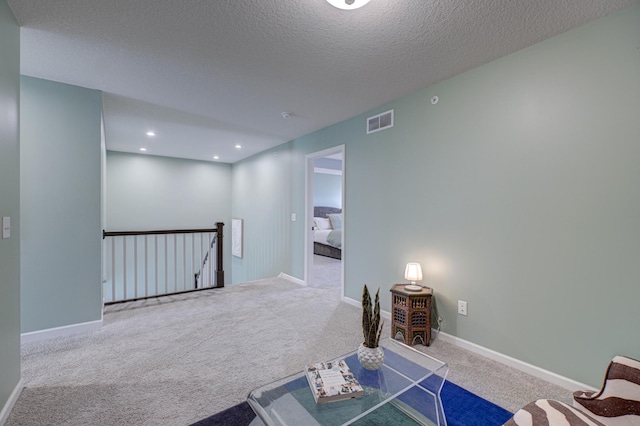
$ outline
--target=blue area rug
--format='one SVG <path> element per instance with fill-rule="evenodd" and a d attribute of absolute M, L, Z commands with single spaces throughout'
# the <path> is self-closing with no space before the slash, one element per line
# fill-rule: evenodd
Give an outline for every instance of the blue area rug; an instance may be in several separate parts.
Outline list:
<path fill-rule="evenodd" d="M 502 425 L 512 417 L 512 413 L 468 391 L 446 380 L 441 393 L 441 398 L 443 405 L 448 426 L 481 426 Z"/>
<path fill-rule="evenodd" d="M 503 424 L 512 417 L 512 413 L 446 380 L 440 393 L 448 426 L 498 426 Z M 191 425 L 193 426 L 247 426 L 256 417 L 248 403 L 244 402 Z"/>

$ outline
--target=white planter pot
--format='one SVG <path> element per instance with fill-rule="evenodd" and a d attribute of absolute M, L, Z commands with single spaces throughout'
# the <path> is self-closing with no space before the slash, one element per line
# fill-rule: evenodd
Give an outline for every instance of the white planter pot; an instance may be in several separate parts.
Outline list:
<path fill-rule="evenodd" d="M 371 348 L 364 346 L 364 344 L 360 344 L 357 352 L 358 358 L 361 364 L 365 369 L 370 370 L 375 370 L 379 369 L 382 365 L 384 361 L 384 352 L 381 347 Z"/>

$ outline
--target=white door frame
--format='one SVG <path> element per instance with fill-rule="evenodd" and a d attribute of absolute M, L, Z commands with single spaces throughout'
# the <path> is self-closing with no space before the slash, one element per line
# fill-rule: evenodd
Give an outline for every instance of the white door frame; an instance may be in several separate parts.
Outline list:
<path fill-rule="evenodd" d="M 345 212 L 345 145 L 340 145 L 327 149 L 312 153 L 306 155 L 305 192 L 306 203 L 305 208 L 305 253 L 304 281 L 308 285 L 312 277 L 313 253 L 313 234 L 312 230 L 313 222 L 314 202 L 313 198 L 314 192 L 314 159 L 336 154 L 342 154 L 342 199 L 343 221 L 342 243 L 341 282 L 341 298 L 344 299 L 344 267 L 345 255 L 344 244 L 345 232 L 344 230 L 346 221 Z"/>

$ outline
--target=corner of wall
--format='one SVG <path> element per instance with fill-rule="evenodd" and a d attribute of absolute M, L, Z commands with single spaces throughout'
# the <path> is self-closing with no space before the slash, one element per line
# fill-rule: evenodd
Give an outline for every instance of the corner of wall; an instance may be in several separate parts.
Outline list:
<path fill-rule="evenodd" d="M 12 409 L 19 397 L 24 385 L 23 379 L 21 378 L 11 394 L 8 399 L 4 406 L 0 412 L 0 425 L 4 425 L 8 419 Z"/>

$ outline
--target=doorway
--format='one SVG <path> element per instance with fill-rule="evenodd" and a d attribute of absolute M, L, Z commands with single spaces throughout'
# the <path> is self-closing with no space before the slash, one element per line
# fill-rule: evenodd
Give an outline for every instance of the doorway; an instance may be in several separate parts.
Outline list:
<path fill-rule="evenodd" d="M 344 281 L 345 255 L 344 244 L 345 214 L 345 147 L 343 145 L 306 155 L 306 201 L 305 222 L 306 226 L 305 239 L 305 283 L 309 286 L 340 289 L 341 298 L 344 298 Z"/>

